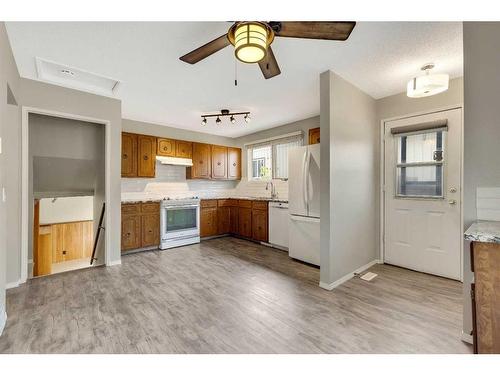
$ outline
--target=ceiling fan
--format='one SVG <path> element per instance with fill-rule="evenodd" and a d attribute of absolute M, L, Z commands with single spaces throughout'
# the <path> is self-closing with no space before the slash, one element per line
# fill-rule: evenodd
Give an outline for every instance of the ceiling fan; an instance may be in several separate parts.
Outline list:
<path fill-rule="evenodd" d="M 263 74 L 266 79 L 279 75 L 281 72 L 273 52 L 271 45 L 275 37 L 285 37 L 344 41 L 348 39 L 356 23 L 351 21 L 334 21 L 328 22 L 304 21 L 282 22 L 272 21 L 268 22 L 254 21 L 238 21 L 231 26 L 227 33 L 180 57 L 181 60 L 190 64 L 194 64 L 231 44 L 235 47 L 235 55 L 238 60 L 247 63 L 258 63 Z"/>

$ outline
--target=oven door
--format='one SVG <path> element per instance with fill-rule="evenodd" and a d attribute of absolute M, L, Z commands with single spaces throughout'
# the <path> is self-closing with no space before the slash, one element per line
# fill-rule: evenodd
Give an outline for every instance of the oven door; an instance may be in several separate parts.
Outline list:
<path fill-rule="evenodd" d="M 199 236 L 199 205 L 184 205 L 180 206 L 172 206 L 164 208 L 162 220 L 162 239 L 166 240 L 178 238 L 191 237 Z"/>

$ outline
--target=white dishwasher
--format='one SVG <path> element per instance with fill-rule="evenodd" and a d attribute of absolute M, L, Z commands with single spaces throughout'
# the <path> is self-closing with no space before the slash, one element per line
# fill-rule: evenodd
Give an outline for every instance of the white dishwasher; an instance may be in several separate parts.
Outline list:
<path fill-rule="evenodd" d="M 289 244 L 289 226 L 288 203 L 280 202 L 270 202 L 269 207 L 269 243 L 276 247 L 284 250 L 288 250 Z"/>

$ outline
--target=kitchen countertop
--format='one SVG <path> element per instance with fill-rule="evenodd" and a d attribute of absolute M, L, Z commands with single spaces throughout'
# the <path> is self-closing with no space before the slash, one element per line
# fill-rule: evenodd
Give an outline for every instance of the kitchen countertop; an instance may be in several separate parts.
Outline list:
<path fill-rule="evenodd" d="M 273 202 L 284 203 L 288 203 L 288 200 L 286 199 L 277 198 L 273 199 L 269 197 L 260 197 L 238 196 L 221 196 L 219 197 L 200 197 L 201 200 L 210 200 L 227 199 L 250 200 L 255 200 Z M 152 202 L 159 202 L 163 200 L 163 196 L 145 196 L 143 197 L 122 197 L 121 202 L 124 203 L 131 203 Z"/>
<path fill-rule="evenodd" d="M 477 221 L 470 226 L 466 231 L 464 235 L 465 240 L 480 242 L 496 243 L 500 243 L 500 222 L 494 221 Z"/>

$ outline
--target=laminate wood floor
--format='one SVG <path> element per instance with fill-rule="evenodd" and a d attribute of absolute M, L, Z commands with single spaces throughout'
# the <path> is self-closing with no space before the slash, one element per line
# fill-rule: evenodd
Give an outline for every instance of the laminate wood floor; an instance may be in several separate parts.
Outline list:
<path fill-rule="evenodd" d="M 30 280 L 26 285 L 7 291 L 8 322 L 0 341 L 0 352 L 7 353 L 471 353 L 471 347 L 460 340 L 462 312 L 462 288 L 459 282 L 385 265 L 376 265 L 370 270 L 380 275 L 370 283 L 354 278 L 331 292 L 318 287 L 319 269 L 289 259 L 286 253 L 238 239 L 225 237 L 171 250 L 140 253 L 123 256 L 121 266 L 86 269 Z"/>

